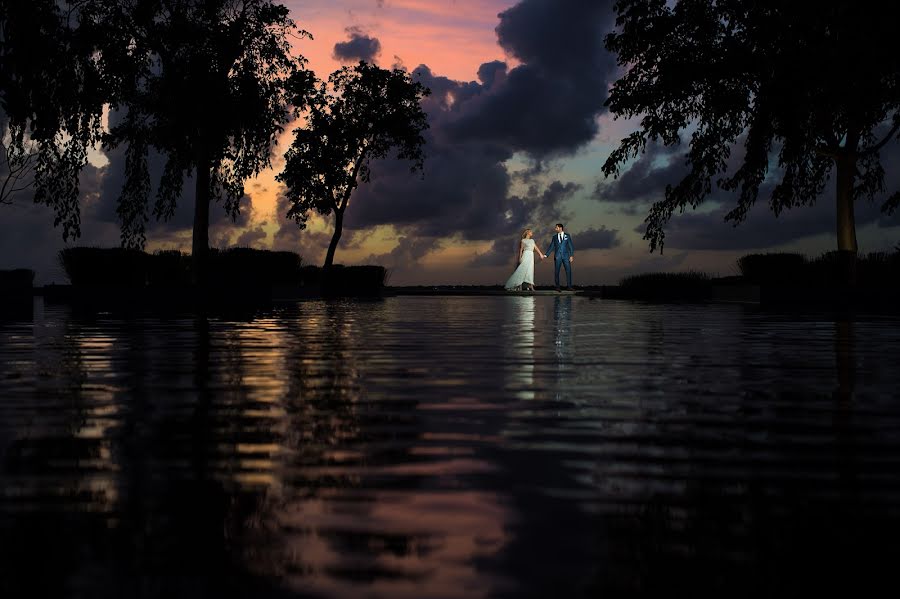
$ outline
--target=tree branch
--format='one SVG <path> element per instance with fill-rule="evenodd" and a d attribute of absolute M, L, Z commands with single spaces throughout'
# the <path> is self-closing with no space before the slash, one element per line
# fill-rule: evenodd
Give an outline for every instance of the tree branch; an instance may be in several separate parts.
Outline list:
<path fill-rule="evenodd" d="M 366 153 L 367 145 L 364 140 L 363 146 L 357 158 L 350 178 L 348 179 L 348 183 L 341 200 L 341 204 L 340 209 L 343 210 L 346 208 L 351 193 L 354 188 L 356 180 L 364 160 Z"/>
<path fill-rule="evenodd" d="M 880 142 L 873 146 L 860 152 L 860 156 L 862 156 L 878 152 L 883 147 L 900 131 L 900 119 L 898 119 L 893 126 L 889 133 Z"/>

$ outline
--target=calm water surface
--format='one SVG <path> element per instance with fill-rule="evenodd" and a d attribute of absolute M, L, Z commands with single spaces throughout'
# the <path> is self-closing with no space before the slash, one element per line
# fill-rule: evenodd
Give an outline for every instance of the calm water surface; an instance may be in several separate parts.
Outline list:
<path fill-rule="evenodd" d="M 726 596 L 807 596 L 818 589 L 858 594 L 894 580 L 900 535 L 900 321 L 891 317 L 777 314 L 743 306 L 658 305 L 547 296 L 543 297 L 397 297 L 375 302 L 310 302 L 236 314 L 123 315 L 82 313 L 36 300 L 32 317 L 0 320 L 0 594 L 4 597 L 557 597 L 676 596 L 715 590 Z"/>

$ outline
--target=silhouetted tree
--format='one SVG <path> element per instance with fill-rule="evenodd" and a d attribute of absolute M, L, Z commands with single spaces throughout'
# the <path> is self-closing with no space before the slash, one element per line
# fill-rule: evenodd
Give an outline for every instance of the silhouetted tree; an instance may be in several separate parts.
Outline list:
<path fill-rule="evenodd" d="M 127 143 L 125 180 L 118 208 L 123 228 L 123 246 L 143 246 L 150 186 L 147 158 L 151 147 L 167 157 L 152 211 L 157 218 L 171 218 L 186 174 L 194 173 L 196 193 L 192 248 L 195 279 L 204 282 L 208 249 L 209 206 L 211 199 L 224 200 L 224 208 L 236 218 L 245 180 L 270 166 L 271 152 L 279 134 L 312 87 L 313 75 L 304 69 L 305 58 L 292 56 L 290 38 L 309 37 L 292 22 L 287 8 L 270 0 L 144 0 L 136 7 L 120 5 L 118 16 L 110 20 L 123 25 L 123 34 L 132 36 L 129 44 L 116 46 L 121 54 L 114 59 L 132 79 L 125 83 L 118 105 L 123 119 L 112 127 L 106 141 L 108 148 Z"/>
<path fill-rule="evenodd" d="M 103 110 L 112 81 L 103 77 L 97 50 L 99 15 L 103 2 L 98 0 L 0 0 L 0 111 L 5 115 L 4 142 L 9 189 L 18 188 L 32 177 L 35 190 L 34 200 L 52 207 L 55 212 L 55 225 L 62 225 L 64 239 L 80 236 L 79 176 L 87 161 L 87 151 L 101 139 Z"/>
<path fill-rule="evenodd" d="M 665 198 L 653 204 L 646 221 L 651 251 L 664 245 L 664 227 L 675 210 L 698 206 L 711 191 L 713 178 L 725 173 L 732 146 L 745 134 L 743 160 L 736 172 L 715 181 L 724 190 L 740 190 L 738 204 L 725 218 L 739 224 L 755 201 L 774 157 L 783 173 L 768 201 L 776 215 L 786 208 L 814 203 L 834 170 L 836 179 L 838 248 L 855 257 L 857 246 L 853 202 L 862 197 L 872 198 L 885 187 L 880 151 L 900 131 L 900 55 L 895 48 L 895 24 L 875 2 L 841 1 L 810 4 L 777 0 L 620 0 L 616 3 L 617 29 L 606 38 L 606 44 L 626 70 L 612 88 L 607 104 L 616 116 L 641 117 L 640 129 L 625 137 L 603 165 L 604 175 L 618 175 L 622 164 L 644 151 L 648 140 L 660 140 L 666 145 L 679 144 L 681 132 L 690 131 L 689 172 L 679 183 L 666 187 Z M 891 212 L 900 204 L 900 193 L 892 194 L 882 209 Z"/>
<path fill-rule="evenodd" d="M 284 169 L 276 178 L 287 185 L 287 198 L 292 202 L 287 216 L 304 229 L 311 209 L 324 216 L 335 213 L 335 230 L 326 255 L 324 266 L 331 267 L 342 232 L 343 218 L 353 192 L 360 182 L 368 182 L 370 177 L 370 160 L 386 157 L 389 151 L 396 149 L 398 157 L 412 162 L 411 172 L 422 169 L 424 158 L 422 133 L 429 125 L 419 102 L 431 92 L 419 83 L 412 81 L 408 73 L 400 69 L 389 70 L 361 61 L 358 65 L 342 68 L 332 73 L 327 82 L 319 82 L 314 98 L 310 102 L 306 126 L 295 129 L 295 140 L 285 156 L 286 162 Z"/>

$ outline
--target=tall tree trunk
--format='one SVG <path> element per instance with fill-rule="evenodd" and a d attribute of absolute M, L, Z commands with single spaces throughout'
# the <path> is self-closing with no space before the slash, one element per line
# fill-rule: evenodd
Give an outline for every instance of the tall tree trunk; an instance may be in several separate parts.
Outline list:
<path fill-rule="evenodd" d="M 192 246 L 192 261 L 194 282 L 199 285 L 205 285 L 208 281 L 209 220 L 210 206 L 210 166 L 208 156 L 205 151 L 201 151 L 198 156 L 196 175 L 195 211 L 194 216 Z"/>
<path fill-rule="evenodd" d="M 332 239 L 329 246 L 325 259 L 324 268 L 332 266 L 335 253 L 342 234 L 343 213 L 344 209 L 337 209 L 334 211 L 335 217 L 335 227 Z"/>
<path fill-rule="evenodd" d="M 839 250 L 856 253 L 858 249 L 856 233 L 853 195 L 853 191 L 856 167 L 856 156 L 840 156 L 837 160 L 836 184 L 837 188 L 837 241 Z"/>
<path fill-rule="evenodd" d="M 837 199 L 836 214 L 837 218 L 836 227 L 840 275 L 843 285 L 850 287 L 856 286 L 856 263 L 858 247 L 855 222 L 853 189 L 855 181 L 857 157 L 855 138 L 851 146 L 852 135 L 848 135 L 848 151 L 838 156 L 836 163 L 837 169 L 836 177 Z"/>

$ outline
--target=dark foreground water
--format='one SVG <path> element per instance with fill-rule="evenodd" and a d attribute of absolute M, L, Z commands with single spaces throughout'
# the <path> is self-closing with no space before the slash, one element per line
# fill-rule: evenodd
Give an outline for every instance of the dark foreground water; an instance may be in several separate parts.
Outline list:
<path fill-rule="evenodd" d="M 740 306 L 652 305 L 571 297 L 399 297 L 376 302 L 312 302 L 241 314 L 143 315 L 82 314 L 36 301 L 32 318 L 0 320 L 0 597 L 550 597 L 685 596 L 721 592 L 721 596 L 808 596 L 825 590 L 858 597 L 895 583 L 900 528 L 900 322 L 892 318 L 783 315 Z"/>

